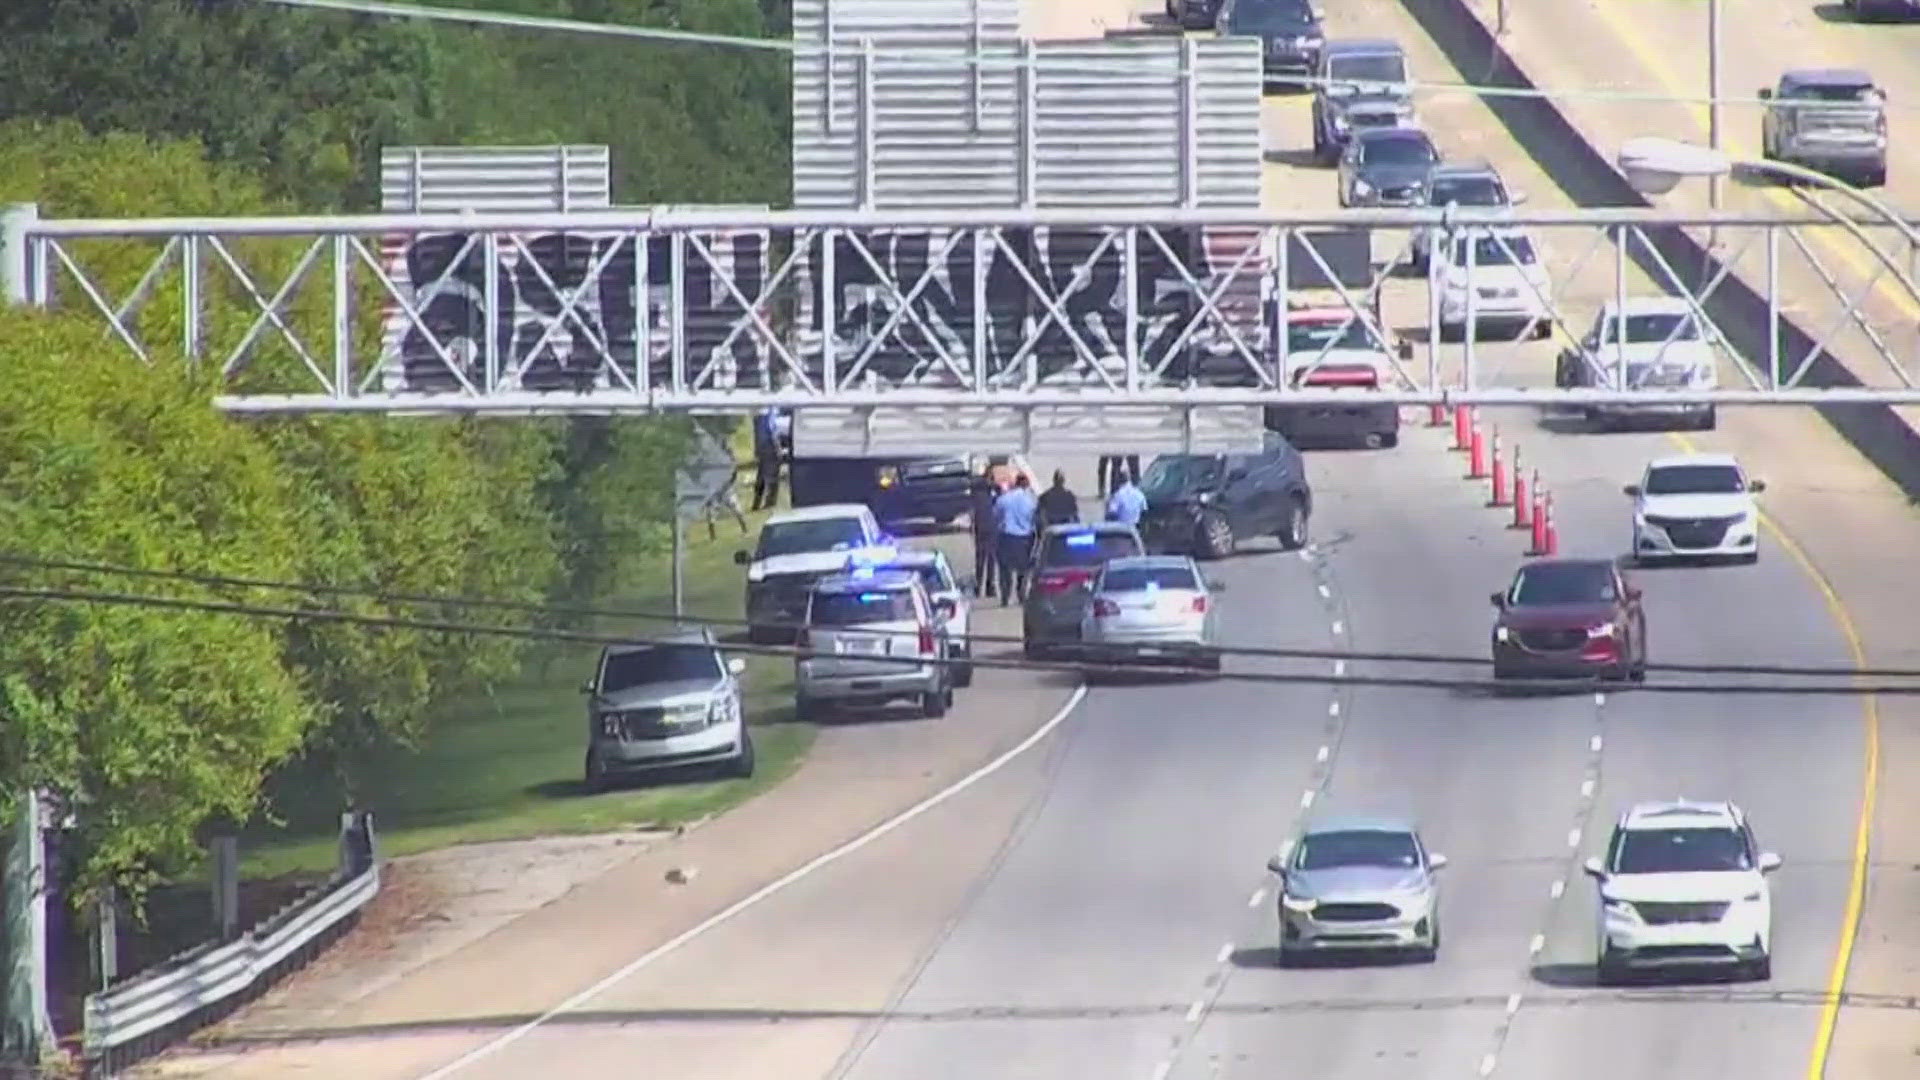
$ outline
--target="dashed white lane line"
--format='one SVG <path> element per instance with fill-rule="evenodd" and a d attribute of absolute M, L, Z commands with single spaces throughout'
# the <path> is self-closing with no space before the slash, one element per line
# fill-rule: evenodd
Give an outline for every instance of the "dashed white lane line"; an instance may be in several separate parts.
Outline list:
<path fill-rule="evenodd" d="M 1329 760 L 1330 754 L 1330 746 L 1323 745 L 1317 749 L 1315 760 L 1317 764 L 1324 764 Z"/>
<path fill-rule="evenodd" d="M 1564 894 L 1565 888 L 1565 880 L 1555 880 L 1550 887 L 1550 898 L 1557 900 Z"/>
<path fill-rule="evenodd" d="M 1514 1015 L 1519 1009 L 1522 1002 L 1522 995 L 1518 993 L 1510 994 L 1506 1002 L 1505 1011 L 1508 1016 Z"/>
<path fill-rule="evenodd" d="M 1535 934 L 1529 943 L 1529 955 L 1536 955 L 1544 949 L 1545 939 L 1543 934 Z"/>
<path fill-rule="evenodd" d="M 1256 908 L 1266 899 L 1267 893 L 1267 889 L 1263 887 L 1255 890 L 1250 897 L 1247 906 L 1250 908 Z"/>
<path fill-rule="evenodd" d="M 1316 796 L 1316 792 L 1310 789 L 1303 792 L 1301 797 L 1300 804 L 1302 809 L 1310 808 L 1314 801 Z"/>
<path fill-rule="evenodd" d="M 1574 848 L 1579 846 L 1582 834 L 1580 828 L 1569 829 L 1567 836 L 1568 848 Z"/>
<path fill-rule="evenodd" d="M 1595 733 L 1590 739 L 1589 746 L 1591 752 L 1598 753 L 1602 750 L 1603 744 L 1603 737 Z"/>
<path fill-rule="evenodd" d="M 1336 619 L 1332 624 L 1331 628 L 1334 635 L 1340 635 L 1344 633 L 1344 623 Z"/>
<path fill-rule="evenodd" d="M 1583 799 L 1590 798 L 1593 794 L 1595 787 L 1595 781 L 1590 778 L 1582 780 L 1580 790 L 1580 794 Z"/>
<path fill-rule="evenodd" d="M 1344 677 L 1346 670 L 1346 662 L 1343 660 L 1336 660 L 1333 669 L 1333 674 L 1337 677 Z"/>
<path fill-rule="evenodd" d="M 1311 561 L 1314 556 L 1314 550 L 1310 547 L 1301 548 L 1297 553 L 1299 558 L 1303 561 Z"/>
<path fill-rule="evenodd" d="M 1336 700 L 1329 703 L 1329 707 L 1328 711 L 1330 716 L 1336 717 L 1340 715 L 1341 709 L 1340 702 Z"/>
<path fill-rule="evenodd" d="M 1594 695 L 1594 704 L 1597 706 L 1604 706 L 1606 698 L 1604 692 L 1596 692 Z"/>
<path fill-rule="evenodd" d="M 1218 951 L 1216 957 L 1216 962 L 1223 963 L 1231 958 L 1234 948 L 1232 943 L 1228 942 L 1223 944 Z"/>
<path fill-rule="evenodd" d="M 1185 1022 L 1191 1024 L 1198 1020 L 1205 1007 L 1205 1002 L 1202 998 L 1201 1000 L 1195 1000 L 1188 1008 L 1185 1015 Z"/>
<path fill-rule="evenodd" d="M 1489 1053 L 1483 1057 L 1479 1066 L 1478 1075 L 1482 1077 L 1490 1076 L 1496 1069 L 1497 1065 L 1497 1059 L 1496 1055 Z"/>
<path fill-rule="evenodd" d="M 1325 584 L 1321 584 L 1317 587 L 1320 595 L 1323 599 L 1331 597 L 1331 589 Z"/>
<path fill-rule="evenodd" d="M 1163 1059 L 1157 1066 L 1153 1074 L 1153 1080 L 1166 1080 L 1172 1069 L 1174 1063 L 1172 1058 Z"/>

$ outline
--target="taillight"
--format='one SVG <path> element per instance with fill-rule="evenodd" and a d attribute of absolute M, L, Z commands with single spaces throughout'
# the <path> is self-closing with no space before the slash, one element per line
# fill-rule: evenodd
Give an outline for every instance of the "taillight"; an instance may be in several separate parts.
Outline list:
<path fill-rule="evenodd" d="M 1065 570 L 1067 571 L 1050 571 L 1042 574 L 1036 582 L 1036 586 L 1042 594 L 1059 594 L 1091 581 L 1093 577 L 1092 571 Z"/>
<path fill-rule="evenodd" d="M 1194 598 L 1191 605 L 1191 610 L 1195 613 L 1205 613 L 1208 609 L 1208 597 L 1201 595 Z"/>
<path fill-rule="evenodd" d="M 1097 617 L 1103 617 L 1116 616 L 1120 614 L 1119 606 L 1115 602 L 1105 599 L 1097 599 L 1092 606 L 1093 614 Z"/>
<path fill-rule="evenodd" d="M 919 646 L 919 652 L 924 655 L 932 654 L 935 648 L 934 641 L 934 635 L 931 627 L 923 624 L 919 628 L 918 642 Z"/>
<path fill-rule="evenodd" d="M 809 632 L 803 628 L 796 632 L 794 644 L 797 650 L 804 651 L 810 649 L 811 645 Z"/>

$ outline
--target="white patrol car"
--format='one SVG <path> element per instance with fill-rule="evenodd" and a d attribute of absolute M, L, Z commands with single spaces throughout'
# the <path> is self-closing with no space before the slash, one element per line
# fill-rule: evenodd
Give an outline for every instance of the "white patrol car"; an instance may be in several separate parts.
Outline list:
<path fill-rule="evenodd" d="M 1519 229 L 1503 228 L 1495 230 L 1462 231 L 1434 246 L 1431 256 L 1431 279 L 1439 289 L 1440 329 L 1443 339 L 1460 339 L 1466 332 L 1470 317 L 1476 337 L 1481 327 L 1498 323 L 1529 331 L 1538 339 L 1552 332 L 1552 284 L 1545 269 L 1543 255 L 1534 239 Z"/>
<path fill-rule="evenodd" d="M 1598 884 L 1599 901 L 1596 970 L 1601 985 L 1618 982 L 1635 968 L 1732 966 L 1758 981 L 1771 978 L 1771 909 L 1769 884 L 1764 876 L 1782 865 L 1779 855 L 1760 851 L 1743 812 L 1731 802 L 1695 802 L 1682 800 L 1636 804 L 1619 817 L 1604 857 L 1589 859 L 1583 868 Z"/>
<path fill-rule="evenodd" d="M 1644 402 L 1586 407 L 1583 411 L 1588 422 L 1598 424 L 1636 415 L 1677 416 L 1699 429 L 1712 430 L 1717 424 L 1716 408 L 1710 403 L 1661 403 L 1660 390 L 1711 390 L 1717 388 L 1717 369 L 1712 328 L 1704 326 L 1687 299 L 1669 297 L 1630 297 L 1621 308 L 1610 302 L 1598 312 L 1593 325 L 1577 347 L 1563 351 L 1557 363 L 1556 386 L 1563 388 L 1611 388 L 1623 364 L 1625 387 L 1648 392 Z"/>
<path fill-rule="evenodd" d="M 794 676 L 797 719 L 811 721 L 828 705 L 879 705 L 902 698 L 914 699 L 925 718 L 943 717 L 954 702 L 949 629 L 938 607 L 931 601 L 917 574 L 908 570 L 863 568 L 822 578 L 811 587 L 803 624 L 798 634 Z"/>
<path fill-rule="evenodd" d="M 849 560 L 846 568 L 850 573 L 864 564 L 879 569 L 895 569 L 911 571 L 918 575 L 932 603 L 945 620 L 949 639 L 950 654 L 957 662 L 951 672 L 953 685 L 962 688 L 970 686 L 973 678 L 969 633 L 972 595 L 976 584 L 959 580 L 944 553 L 936 549 L 903 549 L 893 553 L 891 558 L 878 562 L 864 562 L 857 557 Z"/>
<path fill-rule="evenodd" d="M 1625 492 L 1634 500 L 1631 551 L 1635 560 L 1643 563 L 1675 558 L 1731 558 L 1748 564 L 1758 560 L 1759 511 L 1753 495 L 1764 490 L 1764 482 L 1748 478 L 1732 454 L 1696 453 L 1658 458 L 1647 465 L 1640 483 L 1626 486 Z"/>
<path fill-rule="evenodd" d="M 810 589 L 817 578 L 843 570 L 852 552 L 871 552 L 878 558 L 891 557 L 891 540 L 883 533 L 872 511 L 864 504 L 838 503 L 794 509 L 771 515 L 763 525 L 754 551 L 736 551 L 734 561 L 747 569 L 746 610 L 750 640 L 760 644 L 789 637 L 804 615 Z"/>

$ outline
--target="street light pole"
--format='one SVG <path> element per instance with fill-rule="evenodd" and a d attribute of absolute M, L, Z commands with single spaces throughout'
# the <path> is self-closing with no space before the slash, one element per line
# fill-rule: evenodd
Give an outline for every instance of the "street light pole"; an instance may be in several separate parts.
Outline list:
<path fill-rule="evenodd" d="M 1721 114 L 1721 0 L 1708 0 L 1708 135 L 1710 149 L 1723 153 Z M 1722 210 L 1722 177 L 1714 176 L 1709 178 L 1709 208 L 1716 214 Z M 1718 249 L 1717 226 L 1709 227 L 1708 252 Z M 1703 265 L 1703 275 L 1708 272 L 1707 267 Z"/>

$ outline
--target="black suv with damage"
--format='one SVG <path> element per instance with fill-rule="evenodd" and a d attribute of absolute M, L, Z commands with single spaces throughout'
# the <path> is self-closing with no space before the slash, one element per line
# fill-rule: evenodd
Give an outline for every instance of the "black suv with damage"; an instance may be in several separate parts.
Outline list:
<path fill-rule="evenodd" d="M 1157 456 L 1149 465 L 1139 485 L 1148 505 L 1139 527 L 1148 549 L 1157 553 L 1186 553 L 1205 560 L 1231 555 L 1243 539 L 1258 535 L 1274 535 L 1288 551 L 1306 546 L 1313 496 L 1301 454 L 1280 434 L 1267 431 L 1261 451 L 1250 454 L 1179 454 Z"/>

